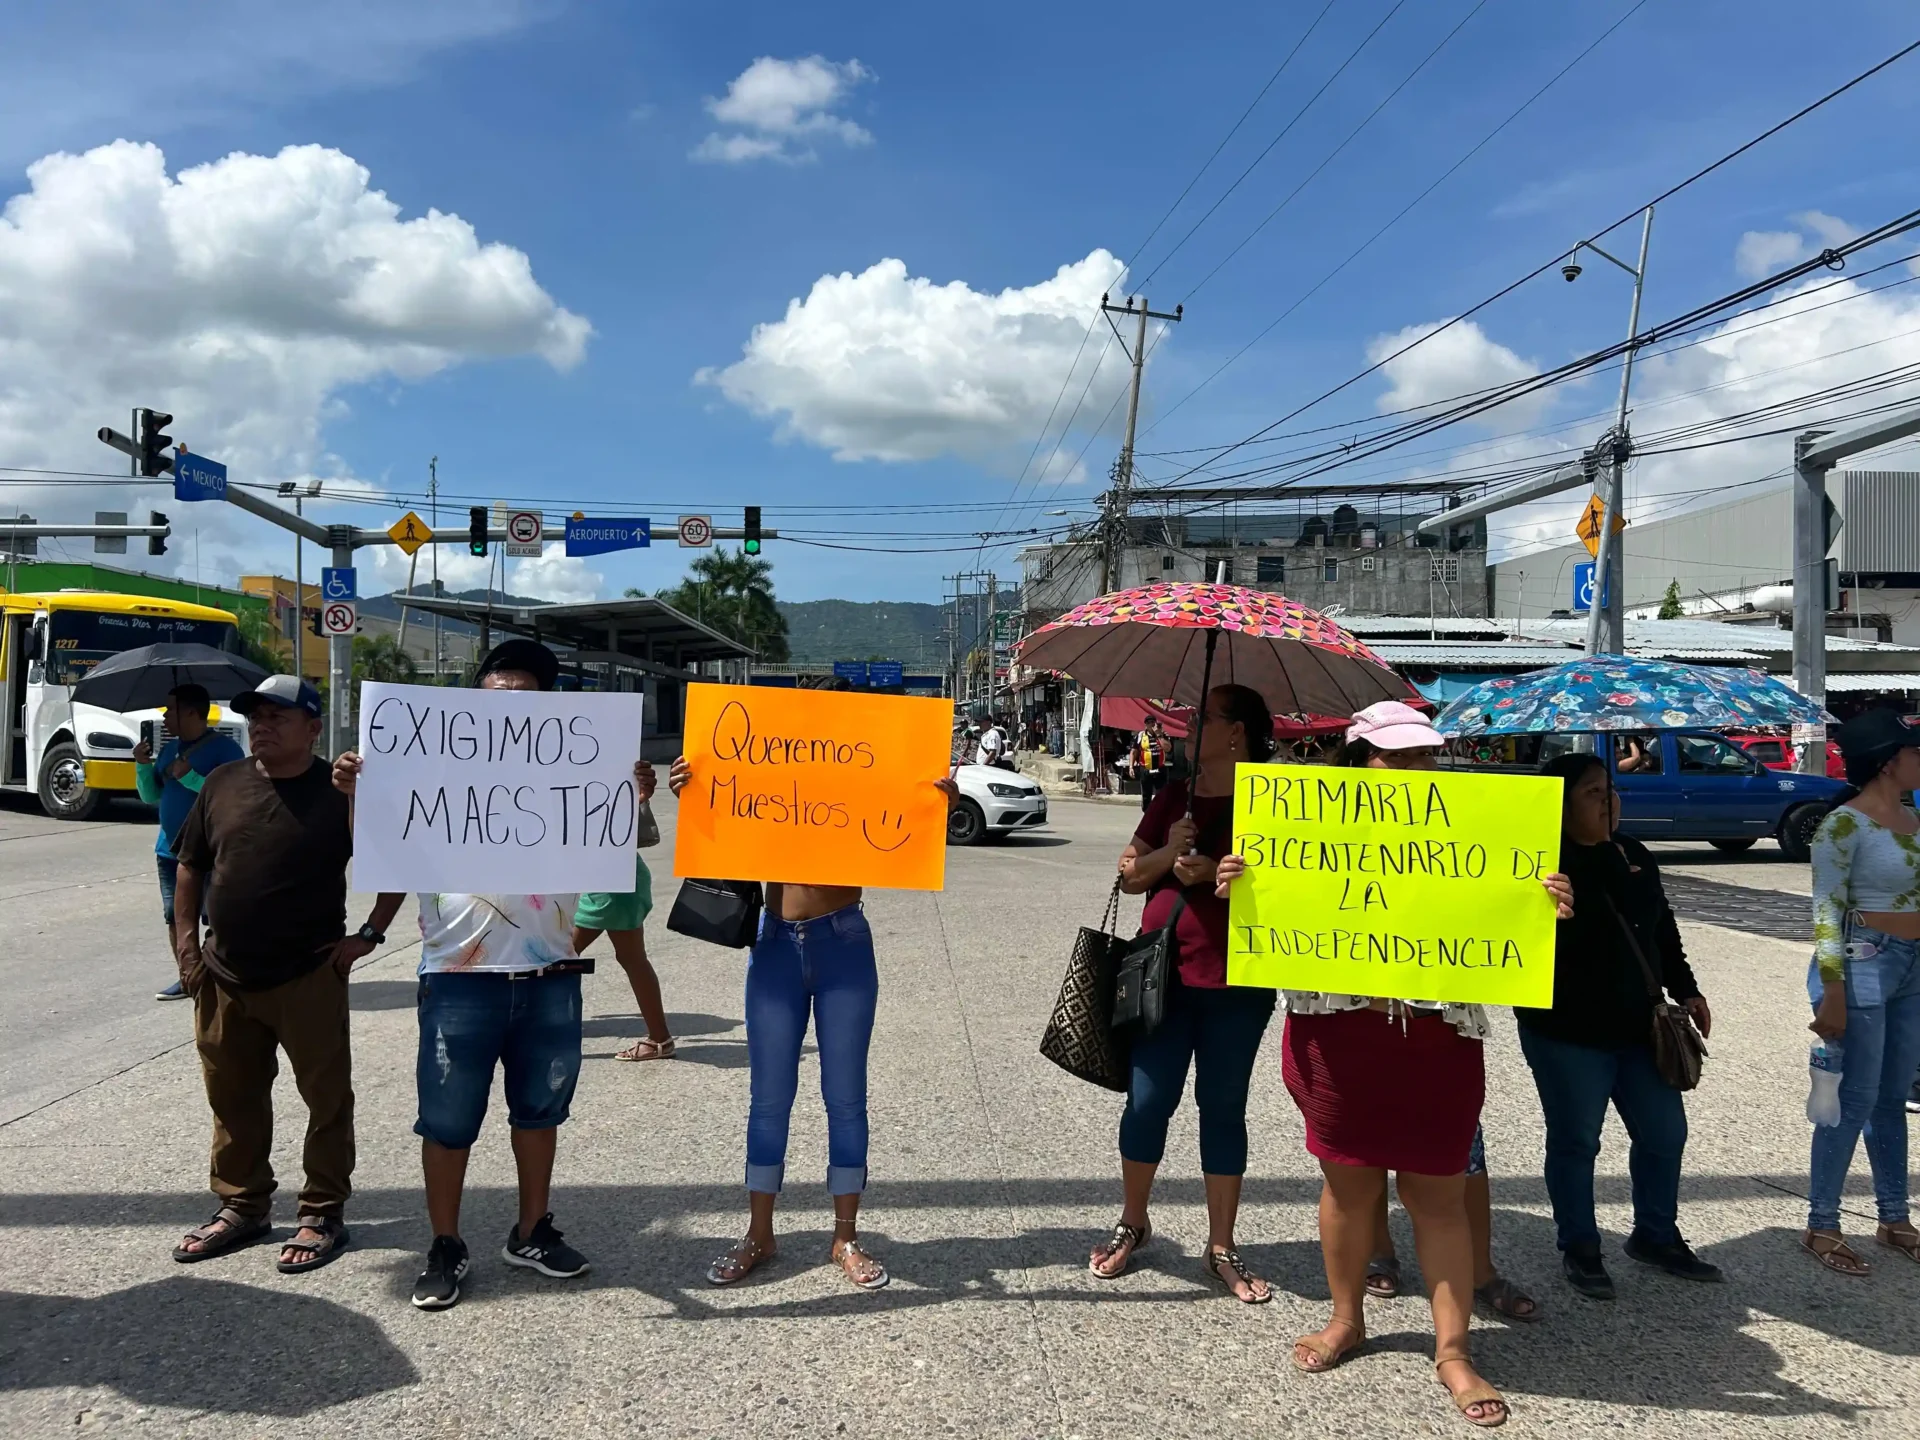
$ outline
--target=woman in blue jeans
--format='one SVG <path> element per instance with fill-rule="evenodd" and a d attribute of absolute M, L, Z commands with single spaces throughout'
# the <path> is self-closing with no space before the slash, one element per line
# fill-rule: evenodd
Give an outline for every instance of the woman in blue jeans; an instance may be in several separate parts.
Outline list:
<path fill-rule="evenodd" d="M 811 1012 L 819 1058 L 829 1141 L 828 1188 L 836 1212 L 830 1258 L 855 1286 L 873 1291 L 889 1283 L 888 1270 L 858 1242 L 857 1217 L 868 1174 L 867 1060 L 878 997 L 877 965 L 860 887 L 769 883 L 760 933 L 749 954 L 744 1006 L 750 1083 L 746 1170 L 750 1217 L 746 1236 L 709 1266 L 706 1278 L 714 1285 L 733 1284 L 776 1255 L 773 1213 L 783 1182 L 791 1109 L 797 1097 L 799 1062 Z M 677 797 L 694 776 L 688 760 L 680 756 L 669 771 L 669 787 Z M 951 804 L 959 793 L 951 777 L 935 781 Z"/>
<path fill-rule="evenodd" d="M 1617 803 L 1606 764 L 1593 754 L 1570 754 L 1546 763 L 1541 773 L 1560 779 L 1565 788 L 1561 869 L 1572 886 L 1573 914 L 1558 923 L 1552 1008 L 1516 1010 L 1522 1050 L 1534 1076 L 1546 1122 L 1546 1178 L 1567 1282 L 1589 1299 L 1611 1300 L 1616 1292 L 1602 1259 L 1594 1196 L 1594 1172 L 1607 1107 L 1615 1107 L 1631 1138 L 1629 1157 L 1634 1226 L 1624 1248 L 1629 1257 L 1680 1278 L 1717 1282 L 1721 1272 L 1692 1253 L 1677 1227 L 1679 1185 L 1687 1124 L 1682 1096 L 1657 1071 L 1651 1047 L 1652 1001 L 1639 957 L 1643 956 L 1667 995 L 1685 1007 L 1704 1036 L 1711 1029 L 1711 1014 L 1689 967 L 1652 856 L 1640 842 L 1615 835 Z"/>
<path fill-rule="evenodd" d="M 1112 1279 L 1127 1271 L 1134 1255 L 1151 1237 L 1148 1205 L 1172 1117 L 1192 1067 L 1209 1226 L 1205 1263 L 1208 1273 L 1244 1304 L 1262 1304 L 1271 1298 L 1267 1282 L 1250 1271 L 1235 1246 L 1234 1230 L 1248 1151 L 1246 1108 L 1253 1063 L 1277 1002 L 1271 989 L 1227 986 L 1226 970 L 1228 902 L 1215 894 L 1216 863 L 1231 850 L 1233 774 L 1239 761 L 1264 762 L 1273 754 L 1272 717 L 1262 697 L 1244 686 L 1219 686 L 1206 698 L 1206 715 L 1191 806 L 1186 780 L 1174 779 L 1157 796 L 1119 860 L 1122 889 L 1149 895 L 1142 915 L 1142 931 L 1174 925 L 1178 951 L 1161 1026 L 1132 1045 L 1130 1093 L 1118 1127 L 1124 1201 L 1120 1218 L 1088 1259 L 1093 1275 Z"/>
<path fill-rule="evenodd" d="M 1840 1227 L 1840 1197 L 1858 1140 L 1864 1134 L 1875 1191 L 1878 1243 L 1911 1260 L 1920 1261 L 1920 1236 L 1909 1214 L 1906 1099 L 1920 1060 L 1920 840 L 1920 819 L 1904 800 L 1920 783 L 1920 720 L 1874 709 L 1846 723 L 1837 734 L 1853 793 L 1828 815 L 1816 834 L 1812 854 L 1815 950 L 1807 985 L 1816 1012 L 1810 1028 L 1824 1041 L 1841 1045 L 1840 1122 L 1813 1128 L 1808 1225 L 1801 1245 L 1832 1271 L 1855 1278 L 1866 1275 L 1869 1266 L 1847 1245 Z"/>

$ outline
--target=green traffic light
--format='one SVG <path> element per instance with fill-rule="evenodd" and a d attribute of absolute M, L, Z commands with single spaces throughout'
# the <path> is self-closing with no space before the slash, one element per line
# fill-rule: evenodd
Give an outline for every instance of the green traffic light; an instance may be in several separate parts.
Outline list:
<path fill-rule="evenodd" d="M 756 538 L 744 540 L 743 547 L 744 553 L 751 555 L 757 555 L 761 553 L 761 541 Z"/>

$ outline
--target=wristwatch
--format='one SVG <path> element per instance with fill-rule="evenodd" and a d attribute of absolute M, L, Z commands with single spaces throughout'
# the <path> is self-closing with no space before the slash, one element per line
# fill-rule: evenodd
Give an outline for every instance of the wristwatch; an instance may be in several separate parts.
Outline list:
<path fill-rule="evenodd" d="M 387 938 L 384 933 L 378 931 L 369 923 L 361 926 L 357 932 L 357 938 L 364 942 L 375 945 L 383 944 Z"/>

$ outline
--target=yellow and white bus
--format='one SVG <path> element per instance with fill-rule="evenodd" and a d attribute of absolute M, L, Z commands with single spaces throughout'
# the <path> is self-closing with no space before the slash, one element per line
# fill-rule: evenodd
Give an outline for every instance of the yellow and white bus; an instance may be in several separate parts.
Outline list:
<path fill-rule="evenodd" d="M 240 647 L 236 615 L 226 610 L 162 598 L 97 591 L 64 590 L 44 593 L 0 593 L 0 681 L 6 700 L 0 712 L 0 789 L 36 793 L 46 814 L 63 819 L 84 819 L 95 814 L 111 797 L 136 795 L 132 752 L 147 725 L 157 736 L 161 723 L 159 710 L 123 713 L 73 701 L 73 688 L 93 666 L 115 654 L 153 643 L 196 643 L 236 652 Z M 215 708 L 215 724 L 246 748 L 244 722 Z"/>

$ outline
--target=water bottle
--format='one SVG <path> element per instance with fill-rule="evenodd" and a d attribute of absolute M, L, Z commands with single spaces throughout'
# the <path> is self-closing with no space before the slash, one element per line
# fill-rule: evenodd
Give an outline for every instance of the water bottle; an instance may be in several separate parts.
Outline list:
<path fill-rule="evenodd" d="M 1810 1089 L 1806 1107 L 1807 1119 L 1817 1126 L 1832 1126 L 1841 1123 L 1839 1092 L 1843 1069 L 1844 1049 L 1840 1040 L 1826 1040 L 1814 1044 L 1810 1051 Z"/>

